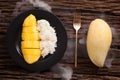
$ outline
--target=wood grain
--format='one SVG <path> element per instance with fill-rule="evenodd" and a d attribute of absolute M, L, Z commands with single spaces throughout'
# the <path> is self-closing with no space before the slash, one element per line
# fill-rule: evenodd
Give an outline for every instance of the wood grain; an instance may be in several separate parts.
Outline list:
<path fill-rule="evenodd" d="M 75 12 L 75 8 L 79 9 L 76 11 L 81 14 L 82 23 L 82 27 L 79 31 L 79 39 L 82 39 L 84 36 L 86 39 L 87 32 L 90 22 L 96 18 L 101 18 L 108 22 L 108 23 L 111 27 L 113 32 L 113 39 L 111 47 L 109 53 L 112 53 L 115 57 L 112 63 L 112 67 L 110 68 L 103 67 L 105 68 L 99 68 L 92 64 L 92 63 L 90 60 L 87 55 L 85 44 L 79 44 L 79 53 L 78 68 L 75 69 L 74 66 L 74 60 L 71 56 L 67 57 L 65 56 L 59 63 L 60 66 L 68 66 L 72 68 L 73 70 L 72 80 L 116 80 L 120 80 L 120 1 L 118 0 L 43 0 L 47 3 L 52 7 L 53 14 L 55 14 L 62 22 L 67 33 L 68 39 L 68 41 L 72 40 L 73 41 L 68 44 L 70 45 L 71 44 L 72 46 L 72 50 L 74 50 L 74 46 L 72 43 L 74 43 L 75 33 L 75 29 L 74 31 L 72 23 L 73 21 L 73 13 Z M 35 80 L 61 80 L 62 78 L 63 77 L 59 74 L 55 73 L 51 71 L 47 71 L 40 73 L 41 72 L 35 73 L 33 73 L 25 70 L 20 67 L 14 63 L 9 55 L 9 54 L 6 47 L 6 41 L 7 43 L 6 37 L 7 29 L 12 20 L 14 19 L 15 15 L 13 15 L 13 12 L 16 6 L 16 2 L 19 0 L 0 0 L 0 80 Z M 32 9 L 35 8 L 30 6 L 32 5 L 25 5 L 18 8 L 21 10 L 18 10 L 18 14 L 26 10 Z M 68 45 L 67 51 L 64 53 L 68 55 L 70 52 L 71 47 L 69 46 Z M 87 57 L 82 56 L 80 55 L 84 55 L 84 53 Z M 22 0 L 18 1 L 21 2 Z M 23 6 L 24 8 L 24 9 L 22 8 Z M 74 54 L 73 52 L 72 55 Z M 83 48 L 84 46 L 84 50 Z"/>

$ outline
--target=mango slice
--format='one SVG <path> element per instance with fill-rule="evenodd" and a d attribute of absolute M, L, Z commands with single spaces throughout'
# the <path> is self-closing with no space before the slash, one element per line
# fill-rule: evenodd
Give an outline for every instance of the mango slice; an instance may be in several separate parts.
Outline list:
<path fill-rule="evenodd" d="M 36 48 L 40 49 L 40 41 L 22 41 L 21 44 L 21 48 Z"/>
<path fill-rule="evenodd" d="M 40 37 L 38 32 L 34 33 L 36 32 L 32 33 L 22 33 L 22 40 L 28 40 L 26 41 L 31 40 L 40 40 Z"/>
<path fill-rule="evenodd" d="M 95 20 L 91 22 L 88 32 L 87 37 L 87 49 L 90 60 L 97 66 L 99 67 L 103 67 L 104 65 L 105 60 L 109 49 L 112 41 L 112 33 L 110 28 L 108 24 L 104 20 L 100 19 L 95 19 Z"/>
<path fill-rule="evenodd" d="M 22 32 L 25 33 L 38 32 L 37 29 L 37 27 L 23 27 Z"/>
<path fill-rule="evenodd" d="M 39 60 L 40 56 L 41 56 L 41 52 L 40 49 L 22 49 L 23 55 L 23 56 L 25 60 L 28 64 L 32 64 Z"/>
<path fill-rule="evenodd" d="M 23 23 L 23 27 L 34 27 L 38 24 L 37 23 L 36 19 L 34 15 L 31 14 L 27 17 L 26 17 Z"/>

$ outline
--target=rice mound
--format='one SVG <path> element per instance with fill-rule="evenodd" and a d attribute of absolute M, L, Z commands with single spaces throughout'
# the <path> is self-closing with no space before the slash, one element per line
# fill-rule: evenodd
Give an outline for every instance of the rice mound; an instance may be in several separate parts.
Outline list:
<path fill-rule="evenodd" d="M 41 39 L 40 44 L 40 48 L 42 51 L 42 56 L 43 58 L 49 54 L 53 54 L 55 51 L 55 49 L 57 46 L 56 42 L 57 44 L 57 39 L 55 29 L 51 26 L 50 25 L 48 21 L 43 19 L 39 20 L 37 22 L 37 27 L 40 32 L 40 33 L 39 35 Z"/>

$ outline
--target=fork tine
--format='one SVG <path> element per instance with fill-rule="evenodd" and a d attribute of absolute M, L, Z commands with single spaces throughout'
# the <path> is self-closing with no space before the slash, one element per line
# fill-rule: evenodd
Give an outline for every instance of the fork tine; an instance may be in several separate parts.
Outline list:
<path fill-rule="evenodd" d="M 74 12 L 74 16 L 73 23 L 77 22 L 76 21 L 76 12 Z"/>
<path fill-rule="evenodd" d="M 75 12 L 74 13 L 74 17 L 73 21 L 76 23 L 81 23 L 81 15 L 79 13 Z"/>
<path fill-rule="evenodd" d="M 74 15 L 73 24 L 74 22 L 73 26 L 79 25 L 77 26 L 81 27 L 81 15 L 79 13 L 75 12 Z"/>
<path fill-rule="evenodd" d="M 78 17 L 77 14 L 78 16 L 77 12 L 74 12 L 74 21 L 76 24 Z"/>

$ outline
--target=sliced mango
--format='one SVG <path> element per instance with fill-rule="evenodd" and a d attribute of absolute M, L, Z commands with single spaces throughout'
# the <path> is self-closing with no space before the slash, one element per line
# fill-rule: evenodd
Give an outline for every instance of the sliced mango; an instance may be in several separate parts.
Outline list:
<path fill-rule="evenodd" d="M 28 64 L 32 64 L 39 60 L 40 56 L 41 58 L 40 42 L 40 36 L 39 35 L 40 33 L 37 29 L 37 23 L 36 19 L 34 15 L 31 14 L 27 17 L 26 17 L 23 23 L 22 33 L 21 36 L 23 41 L 21 41 L 21 48 L 24 59 Z"/>
<path fill-rule="evenodd" d="M 21 44 L 21 48 L 36 48 L 40 49 L 40 41 L 22 41 Z"/>
<path fill-rule="evenodd" d="M 23 23 L 23 27 L 34 27 L 38 24 L 37 23 L 36 19 L 34 15 L 31 14 L 27 17 L 26 17 Z"/>
<path fill-rule="evenodd" d="M 97 66 L 99 67 L 103 67 L 104 65 L 105 60 L 109 49 L 112 41 L 112 33 L 110 28 L 108 24 L 104 20 L 100 19 L 95 19 L 95 20 L 91 22 L 88 32 L 87 37 L 87 49 L 90 60 Z"/>
<path fill-rule="evenodd" d="M 40 56 L 41 56 L 41 52 L 40 49 L 22 49 L 23 56 L 25 60 L 28 64 L 32 64 L 39 60 Z"/>
<path fill-rule="evenodd" d="M 35 33 L 22 33 L 22 40 L 28 40 L 26 41 L 31 40 L 40 40 L 40 37 L 38 32 L 33 32 Z"/>
<path fill-rule="evenodd" d="M 27 33 L 38 32 L 37 29 L 37 27 L 23 27 L 22 31 L 23 33 Z"/>

